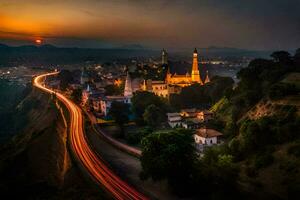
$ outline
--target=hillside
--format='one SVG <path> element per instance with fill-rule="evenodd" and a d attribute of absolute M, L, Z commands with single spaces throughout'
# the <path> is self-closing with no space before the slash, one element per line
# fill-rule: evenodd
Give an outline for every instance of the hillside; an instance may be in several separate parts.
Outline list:
<path fill-rule="evenodd" d="M 253 120 L 258 119 L 262 117 L 275 115 L 276 114 L 283 113 L 285 108 L 292 107 L 296 107 L 298 115 L 300 116 L 300 95 L 299 93 L 294 95 L 289 95 L 279 99 L 270 100 L 269 98 L 265 98 L 260 101 L 244 115 L 242 119 L 248 118 Z M 288 73 L 281 81 L 281 82 L 286 83 L 288 83 L 296 85 L 299 90 L 300 88 L 300 73 Z"/>
<path fill-rule="evenodd" d="M 53 98 L 35 89 L 33 89 L 30 93 L 18 106 L 16 110 L 16 116 L 23 116 L 15 120 L 26 120 L 26 124 L 11 141 L 0 147 L 0 189 L 2 195 L 9 195 L 12 199 L 21 197 L 24 199 L 73 199 L 77 198 L 86 199 L 98 199 L 101 194 L 92 187 L 82 176 L 76 166 L 74 166 L 71 160 L 67 144 L 67 130 L 63 122 L 61 114 L 54 103 Z"/>
<path fill-rule="evenodd" d="M 300 83 L 299 60 L 294 59 L 284 52 L 275 52 L 275 56 L 274 60 L 257 59 L 251 62 L 247 68 L 241 70 L 238 74 L 240 81 L 237 87 L 228 93 L 210 109 L 215 113 L 217 121 L 223 124 L 223 130 L 225 138 L 225 152 L 229 153 L 235 157 L 236 164 L 238 165 L 240 170 L 238 184 L 239 182 L 239 190 L 246 194 L 251 199 L 255 198 L 260 199 L 289 199 L 294 196 L 300 194 L 300 115 Z M 300 52 L 299 50 L 295 58 L 299 57 Z"/>

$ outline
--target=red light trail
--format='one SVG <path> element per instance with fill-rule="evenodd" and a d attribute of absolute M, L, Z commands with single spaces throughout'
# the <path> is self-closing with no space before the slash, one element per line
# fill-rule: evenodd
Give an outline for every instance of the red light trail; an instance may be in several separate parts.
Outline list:
<path fill-rule="evenodd" d="M 88 144 L 84 135 L 83 126 L 83 117 L 80 109 L 77 105 L 60 93 L 52 90 L 43 86 L 43 81 L 45 77 L 58 74 L 58 72 L 49 73 L 40 75 L 34 78 L 33 82 L 34 86 L 42 90 L 51 94 L 55 93 L 57 98 L 62 102 L 63 102 L 68 109 L 70 113 L 70 143 L 72 150 L 82 165 L 87 171 L 92 178 L 99 184 L 103 185 L 107 191 L 109 191 L 115 199 L 125 200 L 129 199 L 136 200 L 142 200 L 149 199 L 137 191 L 132 187 L 122 180 L 117 176 L 105 165 L 103 161 L 92 149 Z"/>

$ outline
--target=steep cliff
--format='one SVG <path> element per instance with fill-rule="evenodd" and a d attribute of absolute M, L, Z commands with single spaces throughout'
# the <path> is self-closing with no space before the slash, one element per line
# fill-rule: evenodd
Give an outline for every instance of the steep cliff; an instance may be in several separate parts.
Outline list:
<path fill-rule="evenodd" d="M 58 104 L 53 96 L 48 95 L 34 88 L 29 95 L 19 104 L 15 111 L 16 123 L 20 123 L 25 122 L 18 134 L 9 142 L 4 145 L 0 148 L 0 189 L 2 194 L 14 197 L 21 197 L 27 199 L 87 199 L 96 199 L 103 196 L 92 187 L 85 180 L 81 175 L 76 166 L 73 165 L 68 151 L 67 138 L 67 128 L 60 111 L 57 106 Z"/>

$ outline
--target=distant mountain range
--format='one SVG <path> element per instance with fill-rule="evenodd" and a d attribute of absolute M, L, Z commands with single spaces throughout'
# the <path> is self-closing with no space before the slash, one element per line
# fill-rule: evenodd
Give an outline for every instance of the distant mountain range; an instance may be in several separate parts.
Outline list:
<path fill-rule="evenodd" d="M 132 46 L 125 46 L 121 48 L 102 49 L 82 48 L 76 48 L 78 47 L 70 48 L 58 47 L 48 44 L 40 46 L 28 45 L 15 47 L 11 46 L 8 46 L 4 44 L 0 44 L 0 66 L 16 66 L 21 65 L 38 66 L 59 65 L 74 64 L 78 64 L 88 62 L 93 62 L 97 63 L 106 62 L 112 61 L 118 59 L 122 59 L 155 56 L 159 56 L 160 52 L 154 50 L 141 48 L 143 47 L 136 45 Z"/>
<path fill-rule="evenodd" d="M 160 57 L 160 50 L 156 50 L 150 49 L 138 44 L 126 45 L 122 46 L 119 48 L 95 49 L 91 48 L 79 48 L 75 47 L 73 48 L 57 47 L 50 44 L 46 44 L 41 46 L 29 45 L 15 47 L 2 44 L 0 44 L 0 66 L 16 66 L 20 65 L 41 66 L 54 65 L 77 64 L 83 63 L 88 61 L 97 63 L 102 62 L 107 62 L 119 59 L 124 59 L 142 57 Z M 256 51 L 224 47 L 217 47 L 213 46 L 206 48 L 198 48 L 198 51 L 201 57 L 240 57 L 244 56 L 249 57 L 268 57 L 271 53 L 271 51 Z M 180 51 L 174 51 L 170 50 L 170 58 L 183 58 L 190 57 L 193 50 L 193 48 L 189 49 L 185 49 Z"/>

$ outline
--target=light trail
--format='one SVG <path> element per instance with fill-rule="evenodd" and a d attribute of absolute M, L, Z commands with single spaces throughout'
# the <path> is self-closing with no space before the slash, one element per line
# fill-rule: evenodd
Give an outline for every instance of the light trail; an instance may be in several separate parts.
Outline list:
<path fill-rule="evenodd" d="M 137 191 L 132 187 L 122 180 L 117 176 L 106 166 L 102 160 L 92 149 L 88 144 L 84 135 L 83 123 L 83 119 L 82 115 L 81 110 L 77 105 L 60 93 L 52 90 L 43 86 L 43 82 L 44 78 L 48 76 L 56 75 L 60 72 L 54 72 L 40 75 L 34 78 L 33 83 L 34 86 L 42 90 L 51 94 L 56 94 L 56 96 L 60 101 L 64 103 L 70 113 L 70 143 L 72 150 L 82 165 L 93 179 L 99 184 L 104 186 L 106 190 L 110 192 L 112 196 L 116 199 L 123 200 L 142 200 L 149 199 Z"/>

